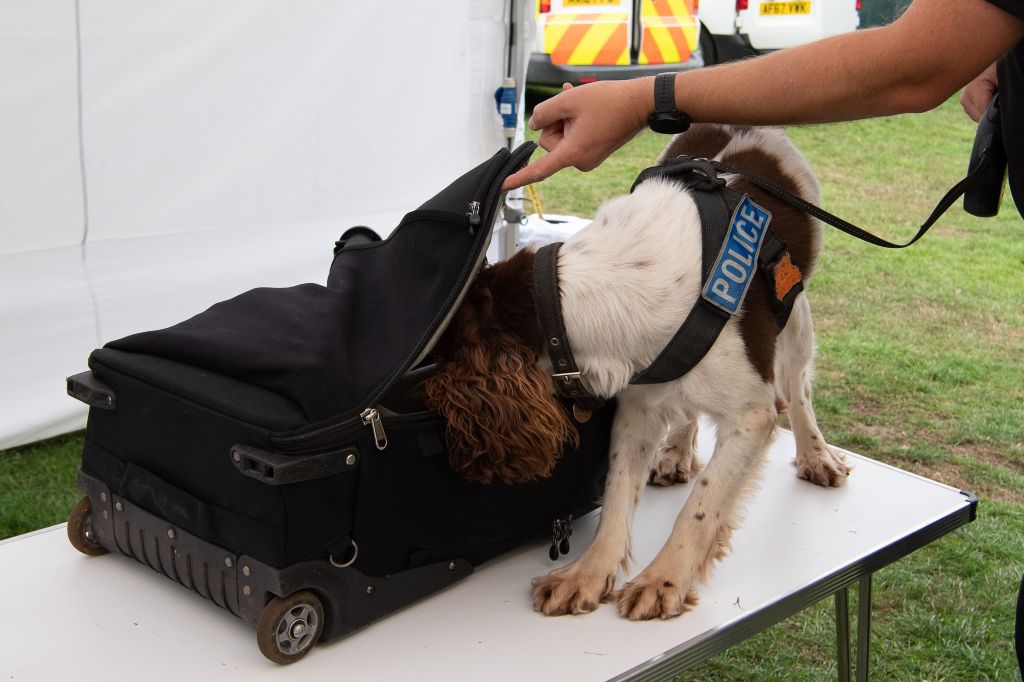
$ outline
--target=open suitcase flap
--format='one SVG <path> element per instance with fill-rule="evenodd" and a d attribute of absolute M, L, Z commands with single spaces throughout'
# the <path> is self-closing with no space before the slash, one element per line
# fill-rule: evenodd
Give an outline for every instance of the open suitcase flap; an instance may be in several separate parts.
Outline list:
<path fill-rule="evenodd" d="M 167 358 L 257 385 L 294 401 L 313 425 L 304 432 L 359 419 L 358 414 L 385 393 L 402 374 L 426 355 L 441 333 L 483 260 L 502 202 L 501 184 L 506 177 L 523 166 L 537 146 L 527 142 L 512 152 L 502 149 L 489 160 L 465 174 L 404 218 L 387 240 L 350 247 L 338 253 L 326 287 L 309 283 L 284 289 L 258 288 L 217 304 L 190 319 L 166 329 L 136 334 L 108 343 L 106 348 Z"/>

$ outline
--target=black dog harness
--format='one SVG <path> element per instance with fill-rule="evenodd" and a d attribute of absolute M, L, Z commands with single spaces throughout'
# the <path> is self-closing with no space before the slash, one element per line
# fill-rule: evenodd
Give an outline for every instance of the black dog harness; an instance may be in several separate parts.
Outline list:
<path fill-rule="evenodd" d="M 704 357 L 730 317 L 738 312 L 753 273 L 750 247 L 755 243 L 746 238 L 754 227 L 763 235 L 756 251 L 758 268 L 768 281 L 780 328 L 786 324 L 795 298 L 803 289 L 800 271 L 790 260 L 786 245 L 769 231 L 770 213 L 725 185 L 717 172 L 739 176 L 796 208 L 848 234 L 873 245 L 893 249 L 905 248 L 917 242 L 962 195 L 986 190 L 990 174 L 999 174 L 999 141 L 983 125 L 976 139 L 968 174 L 945 193 L 913 238 L 902 244 L 887 241 L 795 195 L 769 181 L 717 161 L 681 156 L 641 172 L 632 188 L 653 177 L 669 177 L 691 191 L 700 213 L 702 230 L 702 293 L 682 326 L 656 360 L 630 382 L 638 384 L 663 383 L 684 375 Z M 554 369 L 553 377 L 559 394 L 574 401 L 577 418 L 605 402 L 594 396 L 573 360 L 562 318 L 557 273 L 557 252 L 561 242 L 541 248 L 535 258 L 534 286 L 540 324 Z M 988 215 L 979 211 L 977 198 L 965 196 L 965 209 L 977 215 Z"/>
<path fill-rule="evenodd" d="M 683 376 L 699 363 L 717 339 L 727 322 L 741 310 L 743 301 L 756 271 L 765 278 L 771 292 L 778 326 L 782 329 L 788 320 L 796 297 L 803 289 L 800 271 L 791 261 L 787 245 L 769 229 L 772 214 L 743 194 L 727 187 L 725 180 L 718 176 L 712 162 L 681 156 L 661 165 L 647 169 L 639 175 L 631 190 L 652 177 L 670 179 L 691 192 L 700 216 L 702 239 L 702 291 L 695 304 L 677 332 L 651 365 L 634 377 L 630 383 L 641 384 L 665 383 Z M 553 243 L 538 250 L 534 263 L 534 289 L 540 326 L 554 371 L 554 383 L 560 395 L 573 401 L 577 419 L 600 406 L 605 402 L 594 395 L 574 360 L 562 316 L 557 271 L 557 252 L 562 243 Z"/>

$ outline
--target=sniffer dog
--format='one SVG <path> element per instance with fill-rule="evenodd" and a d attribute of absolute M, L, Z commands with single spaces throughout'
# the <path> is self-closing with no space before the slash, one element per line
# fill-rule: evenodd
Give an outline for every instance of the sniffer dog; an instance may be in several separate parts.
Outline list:
<path fill-rule="evenodd" d="M 691 195 L 673 182 L 652 178 L 631 193 L 604 203 L 592 223 L 561 246 L 557 276 L 567 334 L 578 365 L 598 396 L 618 399 L 600 523 L 593 542 L 574 562 L 532 582 L 535 609 L 547 615 L 586 613 L 615 596 L 620 614 L 631 619 L 669 618 L 686 612 L 698 601 L 694 585 L 707 580 L 714 562 L 726 553 L 743 498 L 755 486 L 780 413 L 788 408 L 797 448 L 795 463 L 798 476 L 823 486 L 841 486 L 850 471 L 843 457 L 825 444 L 811 406 L 814 341 L 811 312 L 804 294 L 800 294 L 786 326 L 780 331 L 762 277 L 754 277 L 740 314 L 729 321 L 707 354 L 690 372 L 668 383 L 639 385 L 629 383 L 666 346 L 697 299 L 701 285 L 701 238 L 698 213 Z M 525 249 L 507 261 L 481 270 L 436 349 L 439 370 L 425 385 L 429 406 L 447 418 L 450 467 L 468 480 L 518 482 L 549 474 L 565 442 L 577 436 L 571 419 L 553 397 L 552 368 L 544 349 L 533 296 L 533 250 Z M 781 129 L 699 125 L 672 140 L 659 160 L 683 154 L 716 159 L 763 177 L 809 201 L 819 203 L 818 185 L 806 161 Z M 644 485 L 692 481 L 694 487 L 659 554 L 642 572 L 615 592 L 618 569 L 629 570 L 632 518 Z M 792 261 L 808 279 L 821 247 L 821 224 L 738 177 L 728 176 L 728 184 L 772 212 L 772 231 L 788 244 Z M 707 414 L 716 426 L 717 444 L 706 468 L 696 456 L 697 415 Z"/>

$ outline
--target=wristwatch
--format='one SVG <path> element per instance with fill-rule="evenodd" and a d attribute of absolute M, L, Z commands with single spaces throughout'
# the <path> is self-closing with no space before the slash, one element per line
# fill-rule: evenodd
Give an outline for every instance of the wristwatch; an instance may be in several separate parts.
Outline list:
<path fill-rule="evenodd" d="M 648 119 L 648 126 L 655 132 L 665 134 L 675 134 L 685 132 L 690 126 L 691 120 L 688 115 L 676 109 L 674 81 L 677 73 L 659 73 L 655 78 L 654 84 L 655 98 L 655 110 Z"/>

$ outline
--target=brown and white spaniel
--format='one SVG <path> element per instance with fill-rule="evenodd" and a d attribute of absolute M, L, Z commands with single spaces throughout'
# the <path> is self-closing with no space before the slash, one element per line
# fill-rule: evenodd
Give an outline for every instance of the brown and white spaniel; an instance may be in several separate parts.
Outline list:
<path fill-rule="evenodd" d="M 779 331 L 765 282 L 755 275 L 740 313 L 728 322 L 708 353 L 688 374 L 664 384 L 631 385 L 630 380 L 650 364 L 673 336 L 698 297 L 701 284 L 701 231 L 694 199 L 676 183 L 651 178 L 630 194 L 603 204 L 592 223 L 563 244 L 559 254 L 558 279 L 566 331 L 578 365 L 596 395 L 618 399 L 601 519 L 593 542 L 576 561 L 533 581 L 534 608 L 547 615 L 587 613 L 613 596 L 618 570 L 628 570 L 633 515 L 644 485 L 693 481 L 694 487 L 658 556 L 617 593 L 619 613 L 631 619 L 668 618 L 686 612 L 696 603 L 695 583 L 707 580 L 714 562 L 726 553 L 743 498 L 754 488 L 780 413 L 788 407 L 797 447 L 797 475 L 823 486 L 842 486 L 850 470 L 842 457 L 824 442 L 811 405 L 814 340 L 811 311 L 804 295 L 799 294 L 787 326 Z M 577 437 L 572 422 L 553 397 L 552 371 L 539 329 L 533 294 L 533 251 L 528 249 L 479 273 L 435 352 L 440 369 L 426 384 L 429 406 L 446 416 L 451 468 L 470 480 L 518 482 L 549 474 L 566 441 Z M 811 202 L 819 203 L 818 186 L 808 165 L 781 129 L 698 125 L 669 144 L 660 159 L 684 154 L 717 159 L 768 179 Z M 727 183 L 773 213 L 771 228 L 786 243 L 805 280 L 811 275 L 821 244 L 821 224 L 741 179 L 729 175 Z M 707 414 L 716 425 L 717 444 L 706 468 L 695 452 L 698 414 Z"/>

